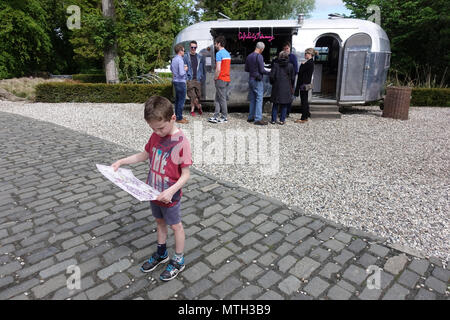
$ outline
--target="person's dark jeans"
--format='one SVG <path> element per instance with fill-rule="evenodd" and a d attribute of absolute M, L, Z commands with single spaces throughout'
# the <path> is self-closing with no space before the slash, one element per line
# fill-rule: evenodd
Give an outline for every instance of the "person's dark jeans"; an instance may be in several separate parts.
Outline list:
<path fill-rule="evenodd" d="M 308 99 L 308 91 L 300 91 L 301 107 L 301 114 L 302 112 L 301 120 L 307 120 L 310 116 L 310 109 Z"/>
<path fill-rule="evenodd" d="M 278 108 L 280 108 L 280 122 L 285 122 L 287 111 L 289 104 L 278 104 L 274 103 L 272 109 L 272 117 L 271 121 L 274 122 L 276 122 L 277 117 L 278 113 Z"/>
<path fill-rule="evenodd" d="M 249 113 L 248 120 L 253 120 L 256 122 L 262 120 L 262 110 L 264 90 L 264 85 L 263 81 L 257 81 L 253 79 L 249 79 Z"/>
<path fill-rule="evenodd" d="M 184 82 L 173 82 L 173 83 L 175 90 L 175 108 L 176 120 L 180 120 L 184 119 L 182 114 L 186 97 L 186 83 Z"/>

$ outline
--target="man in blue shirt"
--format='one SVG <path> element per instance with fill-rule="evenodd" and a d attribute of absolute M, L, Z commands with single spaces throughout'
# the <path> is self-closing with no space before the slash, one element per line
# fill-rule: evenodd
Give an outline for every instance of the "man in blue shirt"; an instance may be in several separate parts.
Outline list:
<path fill-rule="evenodd" d="M 184 48 L 181 44 L 177 44 L 174 49 L 176 54 L 171 63 L 171 70 L 173 77 L 173 83 L 175 90 L 175 106 L 176 122 L 183 124 L 188 123 L 188 120 L 184 119 L 182 113 L 185 101 L 186 95 L 186 86 L 187 72 L 188 68 L 185 64 L 183 59 L 184 53 Z"/>
<path fill-rule="evenodd" d="M 245 71 L 249 73 L 249 98 L 250 102 L 249 111 L 248 122 L 254 122 L 255 125 L 266 125 L 269 123 L 262 120 L 262 109 L 264 88 L 263 77 L 264 74 L 269 75 L 271 72 L 266 71 L 264 67 L 264 61 L 262 53 L 266 45 L 262 42 L 258 42 L 256 46 L 255 51 L 247 56 L 245 66 Z"/>

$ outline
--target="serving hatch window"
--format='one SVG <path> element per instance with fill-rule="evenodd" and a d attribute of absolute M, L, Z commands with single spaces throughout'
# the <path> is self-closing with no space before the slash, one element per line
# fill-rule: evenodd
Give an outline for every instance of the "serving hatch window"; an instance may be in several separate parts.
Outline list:
<path fill-rule="evenodd" d="M 292 35 L 295 29 L 291 28 L 266 28 L 252 27 L 244 28 L 240 28 L 222 28 L 212 29 L 211 33 L 214 38 L 220 35 L 224 36 L 226 40 L 225 49 L 230 52 L 231 58 L 231 64 L 245 64 L 246 57 L 255 50 L 256 44 L 261 41 L 265 44 L 265 49 L 262 54 L 264 59 L 265 64 L 270 64 L 272 61 L 282 49 L 283 45 L 287 42 L 292 43 Z"/>
<path fill-rule="evenodd" d="M 315 49 L 318 53 L 318 56 L 316 56 L 315 61 L 321 61 L 325 62 L 328 61 L 329 57 L 329 48 L 327 47 L 315 47 Z"/>

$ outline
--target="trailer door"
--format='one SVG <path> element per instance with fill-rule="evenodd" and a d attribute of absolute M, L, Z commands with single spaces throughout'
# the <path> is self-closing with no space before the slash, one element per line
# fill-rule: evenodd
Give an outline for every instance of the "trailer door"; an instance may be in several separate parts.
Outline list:
<path fill-rule="evenodd" d="M 359 33 L 350 37 L 346 42 L 344 48 L 344 53 L 342 63 L 342 75 L 341 82 L 340 101 L 365 101 L 365 96 L 369 71 L 369 55 L 372 42 L 370 36 L 364 33 Z"/>

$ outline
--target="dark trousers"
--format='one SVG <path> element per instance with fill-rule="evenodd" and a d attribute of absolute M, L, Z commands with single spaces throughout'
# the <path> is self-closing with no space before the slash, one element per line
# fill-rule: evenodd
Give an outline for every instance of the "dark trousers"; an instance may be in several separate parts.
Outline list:
<path fill-rule="evenodd" d="M 186 97 L 186 83 L 184 82 L 173 82 L 173 83 L 175 90 L 175 108 L 176 120 L 182 120 L 183 118 L 182 114 Z"/>
<path fill-rule="evenodd" d="M 301 114 L 302 112 L 301 120 L 307 120 L 310 116 L 310 109 L 308 99 L 308 91 L 300 91 L 301 107 Z"/>
<path fill-rule="evenodd" d="M 287 111 L 289 104 L 278 104 L 274 103 L 272 109 L 272 117 L 271 121 L 276 123 L 278 111 L 279 113 L 280 111 L 280 122 L 285 122 L 286 116 Z M 278 110 L 279 109 L 281 110 Z"/>
<path fill-rule="evenodd" d="M 291 112 L 292 107 L 292 103 L 290 104 L 288 104 L 287 109 L 287 115 L 288 117 Z"/>

